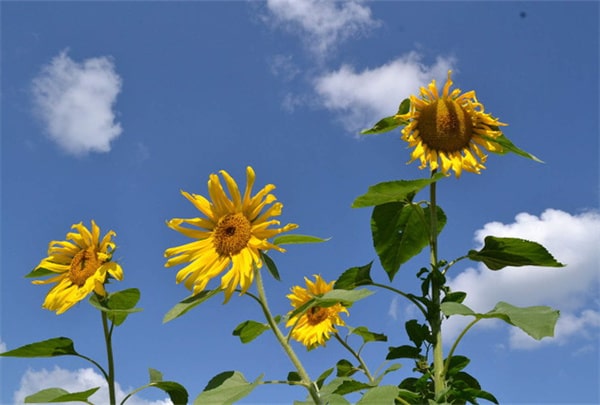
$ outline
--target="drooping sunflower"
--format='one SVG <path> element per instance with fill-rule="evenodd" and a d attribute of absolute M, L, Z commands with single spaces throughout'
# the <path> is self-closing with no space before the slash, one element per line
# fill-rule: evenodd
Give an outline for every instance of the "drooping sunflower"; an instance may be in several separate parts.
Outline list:
<path fill-rule="evenodd" d="M 409 163 L 417 159 L 421 161 L 420 170 L 429 165 L 434 171 L 441 165 L 441 171 L 445 174 L 452 169 L 458 178 L 463 170 L 479 174 L 487 158 L 482 149 L 492 152 L 502 152 L 502 147 L 493 140 L 502 135 L 497 127 L 506 125 L 484 111 L 484 106 L 477 100 L 475 91 L 461 93 L 460 89 L 449 90 L 453 83 L 451 79 L 451 71 L 448 71 L 447 79 L 440 97 L 434 80 L 425 88 L 420 88 L 420 98 L 410 95 L 410 109 L 406 114 L 396 115 L 395 118 L 409 122 L 402 130 L 402 139 L 408 142 L 413 149 Z"/>
<path fill-rule="evenodd" d="M 309 349 L 322 345 L 330 338 L 331 333 L 336 333 L 336 326 L 344 326 L 345 323 L 341 317 L 341 313 L 348 314 L 348 310 L 341 304 L 336 304 L 326 307 L 314 306 L 304 313 L 291 317 L 286 324 L 287 327 L 293 327 L 291 334 L 292 338 L 300 342 Z M 306 288 L 295 286 L 291 289 L 292 293 L 286 296 L 290 299 L 292 305 L 295 309 L 300 307 L 316 296 L 323 294 L 332 290 L 335 282 L 326 283 L 320 275 L 314 275 L 315 279 L 314 282 L 305 277 Z"/>
<path fill-rule="evenodd" d="M 91 224 L 91 231 L 81 223 L 71 226 L 76 231 L 67 233 L 65 241 L 50 241 L 48 251 L 48 256 L 41 261 L 31 274 L 35 276 L 35 271 L 59 273 L 55 276 L 44 280 L 33 280 L 32 284 L 42 284 L 57 283 L 48 293 L 43 304 L 44 308 L 54 311 L 58 314 L 62 314 L 93 291 L 102 297 L 107 296 L 104 286 L 109 276 L 121 281 L 123 277 L 122 267 L 111 259 L 116 246 L 112 239 L 116 235 L 114 231 L 110 231 L 100 240 L 100 229 L 92 219 Z"/>
<path fill-rule="evenodd" d="M 277 226 L 281 222 L 271 218 L 281 215 L 283 205 L 270 192 L 276 188 L 270 183 L 252 196 L 252 189 L 255 179 L 255 171 L 248 166 L 246 171 L 247 183 L 243 197 L 234 179 L 224 169 L 219 172 L 223 178 L 231 198 L 227 196 L 221 184 L 220 178 L 215 174 L 209 175 L 208 190 L 211 201 L 202 196 L 181 191 L 182 195 L 190 201 L 206 218 L 172 219 L 166 223 L 170 228 L 197 240 L 183 245 L 167 249 L 164 256 L 168 259 L 165 266 L 169 267 L 190 262 L 176 274 L 176 283 L 182 282 L 194 295 L 204 290 L 210 280 L 228 269 L 221 279 L 221 287 L 224 291 L 226 302 L 239 285 L 242 294 L 248 290 L 254 280 L 254 267 L 261 268 L 263 263 L 259 252 L 273 249 L 284 253 L 284 249 L 267 241 L 277 234 L 298 228 L 297 224 L 288 224 L 280 228 L 268 228 L 273 225 Z"/>

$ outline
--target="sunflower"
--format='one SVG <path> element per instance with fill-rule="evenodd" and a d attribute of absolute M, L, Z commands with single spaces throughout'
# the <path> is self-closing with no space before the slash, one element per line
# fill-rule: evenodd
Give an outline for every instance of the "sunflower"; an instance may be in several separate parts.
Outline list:
<path fill-rule="evenodd" d="M 405 114 L 395 115 L 396 119 L 409 122 L 402 130 L 402 139 L 408 142 L 413 149 L 409 163 L 419 158 L 421 163 L 420 170 L 429 165 L 431 170 L 435 170 L 441 165 L 441 170 L 445 175 L 451 168 L 458 179 L 463 170 L 479 174 L 487 158 L 482 149 L 492 152 L 502 152 L 502 147 L 493 141 L 503 134 L 497 127 L 507 125 L 488 114 L 484 113 L 484 106 L 477 99 L 474 91 L 463 93 L 458 89 L 450 90 L 452 83 L 450 70 L 440 98 L 434 79 L 427 88 L 421 87 L 420 98 L 410 95 L 410 110 Z"/>
<path fill-rule="evenodd" d="M 304 313 L 291 317 L 286 324 L 287 327 L 293 327 L 291 333 L 291 337 L 305 345 L 309 349 L 322 345 L 329 339 L 331 333 L 337 333 L 335 326 L 344 326 L 345 324 L 340 315 L 342 313 L 348 314 L 346 307 L 339 303 L 326 307 L 313 306 Z M 315 281 L 314 282 L 305 277 L 306 288 L 295 286 L 291 289 L 292 293 L 286 296 L 290 299 L 292 307 L 297 309 L 309 301 L 316 296 L 321 295 L 332 290 L 335 281 L 328 283 L 323 280 L 320 275 L 315 275 Z"/>
<path fill-rule="evenodd" d="M 42 260 L 31 274 L 35 276 L 35 271 L 41 271 L 41 274 L 59 273 L 54 277 L 44 280 L 34 280 L 32 284 L 42 284 L 57 283 L 46 295 L 43 307 L 61 314 L 83 299 L 93 291 L 102 297 L 107 296 L 104 286 L 109 276 L 122 281 L 123 273 L 121 266 L 115 262 L 111 261 L 116 245 L 110 238 L 117 235 L 111 229 L 100 241 L 100 229 L 92 219 L 91 224 L 91 231 L 81 223 L 71 226 L 77 231 L 67 233 L 65 241 L 50 241 L 48 251 L 48 256 Z"/>
<path fill-rule="evenodd" d="M 268 239 L 278 234 L 298 228 L 297 224 L 288 224 L 281 228 L 268 228 L 272 225 L 279 226 L 280 222 L 270 218 L 281 215 L 283 205 L 270 192 L 275 189 L 274 185 L 268 184 L 255 195 L 251 195 L 255 179 L 255 171 L 248 166 L 246 172 L 247 182 L 243 198 L 234 179 L 224 170 L 220 171 L 231 197 L 227 196 L 217 175 L 211 173 L 208 183 L 208 192 L 212 202 L 202 196 L 181 191 L 182 195 L 190 201 L 206 218 L 172 219 L 166 223 L 170 228 L 197 240 L 180 246 L 167 249 L 164 256 L 168 259 L 165 266 L 169 267 L 190 262 L 176 274 L 176 283 L 184 281 L 185 285 L 194 295 L 204 290 L 209 281 L 228 269 L 221 279 L 221 287 L 225 294 L 225 303 L 229 300 L 235 289 L 239 286 L 243 295 L 253 283 L 254 269 L 263 267 L 260 252 L 272 249 L 283 252 L 282 248 L 269 242 Z"/>

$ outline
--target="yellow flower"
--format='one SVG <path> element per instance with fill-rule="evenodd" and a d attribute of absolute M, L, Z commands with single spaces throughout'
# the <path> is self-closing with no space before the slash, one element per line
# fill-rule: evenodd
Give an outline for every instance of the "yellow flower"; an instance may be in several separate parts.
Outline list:
<path fill-rule="evenodd" d="M 345 324 L 340 315 L 342 313 L 348 314 L 347 309 L 340 303 L 325 307 L 314 306 L 304 313 L 290 318 L 286 324 L 287 328 L 293 326 L 291 337 L 305 345 L 309 349 L 322 345 L 329 339 L 331 333 L 337 333 L 335 326 L 344 326 Z M 292 307 L 299 308 L 316 296 L 321 295 L 332 290 L 335 282 L 326 283 L 319 275 L 315 275 L 314 283 L 305 277 L 306 288 L 295 286 L 291 289 L 292 293 L 286 296 L 290 299 Z"/>
<path fill-rule="evenodd" d="M 50 241 L 48 251 L 48 256 L 39 263 L 35 270 L 46 269 L 59 275 L 45 280 L 34 280 L 32 284 L 42 284 L 57 283 L 48 293 L 43 304 L 43 307 L 61 314 L 83 299 L 93 291 L 101 296 L 106 296 L 104 285 L 109 275 L 120 281 L 123 277 L 123 272 L 120 265 L 111 261 L 116 244 L 110 239 L 117 234 L 111 230 L 100 241 L 100 229 L 92 219 L 91 233 L 82 223 L 72 225 L 76 232 L 68 232 L 65 241 Z"/>
<path fill-rule="evenodd" d="M 479 174 L 481 169 L 485 169 L 484 165 L 487 156 L 482 152 L 482 148 L 491 152 L 501 152 L 502 148 L 499 144 L 493 141 L 503 133 L 496 127 L 508 125 L 500 122 L 489 114 L 484 113 L 484 106 L 477 100 L 474 90 L 462 94 L 459 89 L 450 90 L 452 83 L 450 70 L 440 98 L 434 79 L 427 88 L 421 87 L 420 92 L 421 97 L 410 96 L 410 109 L 408 113 L 394 116 L 395 118 L 410 122 L 402 129 L 402 137 L 413 149 L 409 163 L 417 159 L 421 162 L 420 170 L 429 165 L 432 171 L 439 167 L 441 159 L 441 170 L 445 174 L 451 169 L 455 172 L 457 179 L 461 174 L 462 170 Z"/>
<path fill-rule="evenodd" d="M 231 197 L 227 196 L 217 175 L 211 173 L 208 183 L 208 192 L 212 202 L 200 195 L 181 192 L 206 218 L 172 219 L 166 223 L 172 229 L 197 240 L 165 251 L 166 267 L 174 266 L 190 262 L 176 274 L 176 283 L 184 281 L 185 286 L 195 294 L 203 291 L 210 280 L 229 268 L 221 279 L 221 287 L 225 294 L 225 301 L 229 300 L 235 289 L 240 286 L 242 294 L 246 292 L 253 282 L 255 268 L 262 268 L 260 252 L 272 249 L 284 252 L 282 248 L 271 243 L 266 240 L 280 233 L 298 228 L 296 224 L 288 224 L 281 228 L 268 228 L 272 225 L 280 225 L 279 221 L 270 218 L 281 215 L 283 205 L 270 192 L 276 188 L 273 184 L 267 185 L 255 195 L 251 196 L 255 175 L 254 170 L 250 167 L 246 169 L 247 183 L 243 198 L 234 179 L 224 170 L 220 171 Z"/>

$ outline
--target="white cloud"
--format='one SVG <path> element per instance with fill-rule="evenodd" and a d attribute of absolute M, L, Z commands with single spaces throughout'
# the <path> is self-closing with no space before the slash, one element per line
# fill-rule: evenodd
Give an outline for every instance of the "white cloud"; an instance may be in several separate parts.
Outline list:
<path fill-rule="evenodd" d="M 410 95 L 418 93 L 419 87 L 427 85 L 432 79 L 443 81 L 454 63 L 454 59 L 439 57 L 433 65 L 427 66 L 422 63 L 420 55 L 415 52 L 411 52 L 378 67 L 357 72 L 352 66 L 344 65 L 338 70 L 323 74 L 314 81 L 314 90 L 320 98 L 321 103 L 326 109 L 337 112 L 346 130 L 354 132 L 370 127 L 383 117 L 395 114 L 401 101 Z"/>
<path fill-rule="evenodd" d="M 119 136 L 122 131 L 120 124 L 115 122 L 114 104 L 121 89 L 122 81 L 116 72 L 112 60 L 106 57 L 86 59 L 81 63 L 73 61 L 64 50 L 48 64 L 43 67 L 40 73 L 32 82 L 32 90 L 36 112 L 41 119 L 50 138 L 69 154 L 80 156 L 92 152 L 110 152 L 110 142 Z"/>
<path fill-rule="evenodd" d="M 4 342 L 0 340 L 0 353 L 6 352 L 7 348 L 5 343 Z"/>
<path fill-rule="evenodd" d="M 270 59 L 269 63 L 270 69 L 272 74 L 277 77 L 281 77 L 285 81 L 290 81 L 294 79 L 301 71 L 299 67 L 294 63 L 292 55 L 287 55 L 279 54 Z"/>
<path fill-rule="evenodd" d="M 267 6 L 275 23 L 293 31 L 302 37 L 307 47 L 319 57 L 323 57 L 341 42 L 351 37 L 362 35 L 372 28 L 381 24 L 372 18 L 370 9 L 363 5 L 361 1 L 352 0 L 341 2 L 317 0 L 267 0 Z"/>
<path fill-rule="evenodd" d="M 24 398 L 27 396 L 47 388 L 62 388 L 69 392 L 78 392 L 87 390 L 96 387 L 102 387 L 97 392 L 90 397 L 90 402 L 101 404 L 109 403 L 109 396 L 105 378 L 90 368 L 80 369 L 72 371 L 56 367 L 51 372 L 44 369 L 38 371 L 32 370 L 28 370 L 21 379 L 20 388 L 14 393 L 14 403 L 24 403 Z M 147 401 L 135 396 L 127 400 L 127 405 L 166 405 L 173 403 L 169 400 Z M 116 397 L 118 403 L 127 395 L 117 382 L 116 387 Z"/>
<path fill-rule="evenodd" d="M 493 308 L 498 301 L 503 301 L 519 306 L 548 305 L 561 311 L 561 316 L 556 326 L 554 338 L 538 342 L 518 331 L 511 330 L 509 343 L 512 348 L 533 348 L 545 343 L 564 344 L 571 338 L 599 339 L 600 313 L 598 309 L 598 291 L 600 280 L 600 214 L 592 212 L 574 215 L 556 209 L 547 209 L 539 217 L 526 213 L 518 214 L 512 224 L 504 224 L 497 222 L 489 223 L 476 233 L 477 248 L 482 247 L 484 236 L 491 235 L 501 237 L 517 237 L 534 241 L 543 245 L 560 262 L 567 265 L 562 268 L 545 268 L 531 267 L 507 268 L 497 271 L 491 271 L 481 265 L 476 268 L 469 268 L 450 280 L 449 284 L 454 291 L 464 291 L 468 294 L 464 303 L 478 312 L 486 312 Z M 456 336 L 465 324 L 466 318 L 455 316 L 445 323 L 445 331 L 450 336 Z M 479 323 L 495 327 L 503 323 L 483 321 Z M 589 309 L 591 304 L 597 309 Z"/>
<path fill-rule="evenodd" d="M 397 320 L 398 316 L 398 307 L 399 305 L 397 297 L 393 297 L 391 301 L 388 310 L 388 314 L 394 321 Z"/>

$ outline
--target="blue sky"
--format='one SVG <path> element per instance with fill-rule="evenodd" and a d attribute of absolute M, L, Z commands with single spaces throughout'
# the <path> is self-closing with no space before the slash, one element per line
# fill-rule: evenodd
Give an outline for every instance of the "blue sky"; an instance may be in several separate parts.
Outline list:
<path fill-rule="evenodd" d="M 293 246 L 284 254 L 274 253 L 283 281 L 267 280 L 268 300 L 277 314 L 289 311 L 288 289 L 316 272 L 331 281 L 346 269 L 375 260 L 374 279 L 386 281 L 371 244 L 368 209 L 352 209 L 349 204 L 370 185 L 387 180 L 427 177 L 415 164 L 406 165 L 410 153 L 397 132 L 374 137 L 357 137 L 358 131 L 395 112 L 400 101 L 434 78 L 441 82 L 450 68 L 457 88 L 475 90 L 488 111 L 510 125 L 504 131 L 519 146 L 546 161 L 544 165 L 514 156 L 491 156 L 482 175 L 464 174 L 458 181 L 451 177 L 439 185 L 439 202 L 450 220 L 440 239 L 440 255 L 450 260 L 478 247 L 486 234 L 523 237 L 541 242 L 567 267 L 562 269 L 511 269 L 492 273 L 468 262 L 452 269 L 451 287 L 468 292 L 467 305 L 485 312 L 502 300 L 518 305 L 550 305 L 562 311 L 555 338 L 536 342 L 496 322 L 475 328 L 458 349 L 473 360 L 467 370 L 504 404 L 563 403 L 598 404 L 600 317 L 598 60 L 598 2 L 359 2 L 270 1 L 254 2 L 1 2 L 1 176 L 1 350 L 57 336 L 72 337 L 79 352 L 104 362 L 99 313 L 83 302 L 60 316 L 40 308 L 48 287 L 34 286 L 24 277 L 45 255 L 49 240 L 62 240 L 72 224 L 95 219 L 103 231 L 116 230 L 117 254 L 126 276 L 114 289 L 140 288 L 142 312 L 133 316 L 114 333 L 118 383 L 124 392 L 146 383 L 148 366 L 163 371 L 165 378 L 183 383 L 194 399 L 213 375 L 226 370 L 239 370 L 248 378 L 282 379 L 293 368 L 268 334 L 245 346 L 231 332 L 241 321 L 260 318 L 260 311 L 248 298 L 236 296 L 224 307 L 219 298 L 204 304 L 184 317 L 163 325 L 162 316 L 189 292 L 175 281 L 176 270 L 164 268 L 163 249 L 184 243 L 186 238 L 165 227 L 165 219 L 198 215 L 178 190 L 205 194 L 208 175 L 224 168 L 243 184 L 246 165 L 255 167 L 258 186 L 274 182 L 278 199 L 284 204 L 282 221 L 300 224 L 299 232 L 332 238 L 326 244 Z M 100 376 L 79 359 L 1 359 L 1 403 L 11 404 L 44 387 L 59 386 L 73 390 L 94 387 Z M 350 309 L 349 324 L 388 333 L 391 346 L 405 344 L 404 323 L 414 315 L 409 306 L 380 290 Z M 345 355 L 334 342 L 309 354 L 297 346 L 310 374 L 316 376 Z M 243 403 L 287 403 L 305 396 L 303 390 L 284 386 L 260 386 Z M 416 292 L 415 271 L 427 262 L 423 255 L 401 269 L 394 281 L 397 287 Z M 133 404 L 162 404 L 165 396 L 159 391 L 142 391 Z M 387 352 L 387 343 L 365 351 L 374 369 Z M 413 365 L 406 361 L 396 379 L 408 376 Z M 459 324 L 450 321 L 445 333 L 455 337 Z"/>

